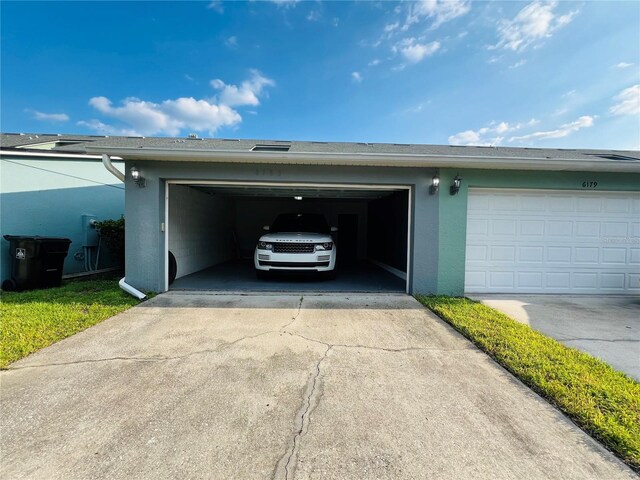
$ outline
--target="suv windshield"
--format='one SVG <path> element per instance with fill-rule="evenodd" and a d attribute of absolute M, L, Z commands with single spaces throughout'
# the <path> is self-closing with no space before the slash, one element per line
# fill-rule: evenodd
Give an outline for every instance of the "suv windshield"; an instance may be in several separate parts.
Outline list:
<path fill-rule="evenodd" d="M 329 233 L 330 229 L 323 215 L 319 214 L 293 214 L 279 214 L 270 229 L 273 232 L 294 232 L 317 233 Z"/>

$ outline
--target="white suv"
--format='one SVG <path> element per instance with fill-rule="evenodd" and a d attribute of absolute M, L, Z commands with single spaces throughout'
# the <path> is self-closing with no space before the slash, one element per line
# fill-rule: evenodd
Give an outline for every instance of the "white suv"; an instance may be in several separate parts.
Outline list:
<path fill-rule="evenodd" d="M 268 271 L 310 271 L 325 272 L 329 277 L 334 277 L 337 249 L 330 232 L 338 231 L 335 227 L 329 228 L 324 216 L 320 214 L 291 213 L 278 215 L 272 226 L 263 227 L 270 232 L 260 237 L 255 251 L 254 260 L 256 273 L 259 278 L 264 277 Z"/>

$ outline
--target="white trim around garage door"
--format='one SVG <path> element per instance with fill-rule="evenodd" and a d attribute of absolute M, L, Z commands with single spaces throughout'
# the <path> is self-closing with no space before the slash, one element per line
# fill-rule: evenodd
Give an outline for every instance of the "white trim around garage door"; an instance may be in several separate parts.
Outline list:
<path fill-rule="evenodd" d="M 407 191 L 408 198 L 407 219 L 407 269 L 405 285 L 405 291 L 408 295 L 410 291 L 411 253 L 412 213 L 412 187 L 408 185 L 366 184 L 320 183 L 288 182 L 258 182 L 236 181 L 210 180 L 165 180 L 164 250 L 164 292 L 169 290 L 168 278 L 169 274 L 169 263 L 168 261 L 170 225 L 169 218 L 169 195 L 170 185 L 206 185 L 229 186 L 270 187 L 292 187 L 307 188 L 330 189 L 340 188 L 350 190 L 379 190 L 383 191 L 394 190 L 403 190 Z"/>

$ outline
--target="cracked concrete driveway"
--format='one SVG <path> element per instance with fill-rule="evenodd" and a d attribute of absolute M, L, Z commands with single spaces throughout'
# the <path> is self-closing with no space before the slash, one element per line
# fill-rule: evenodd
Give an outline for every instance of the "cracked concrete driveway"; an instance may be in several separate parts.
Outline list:
<path fill-rule="evenodd" d="M 264 478 L 329 479 L 501 478 L 555 479 L 636 478 L 634 473 L 559 413 L 413 299 L 403 295 L 256 295 L 215 295 L 180 293 L 165 294 L 17 362 L 1 373 L 2 479 L 170 478 L 260 479 Z"/>

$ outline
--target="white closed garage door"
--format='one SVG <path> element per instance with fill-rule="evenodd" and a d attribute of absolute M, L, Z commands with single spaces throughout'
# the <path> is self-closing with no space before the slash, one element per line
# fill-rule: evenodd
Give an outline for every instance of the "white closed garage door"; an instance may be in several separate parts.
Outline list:
<path fill-rule="evenodd" d="M 548 190 L 469 189 L 468 202 L 465 289 L 466 293 L 532 293 L 627 294 L 640 293 L 640 193 L 554 191 Z"/>

